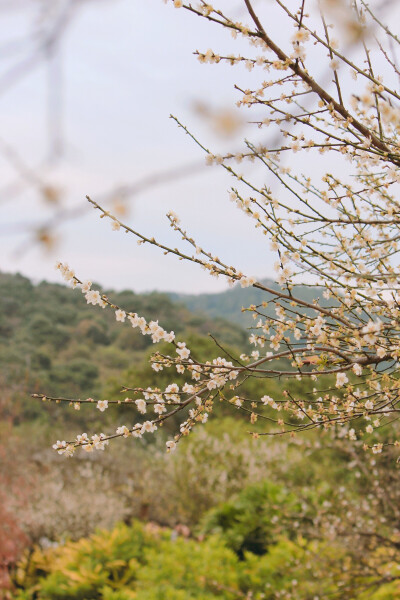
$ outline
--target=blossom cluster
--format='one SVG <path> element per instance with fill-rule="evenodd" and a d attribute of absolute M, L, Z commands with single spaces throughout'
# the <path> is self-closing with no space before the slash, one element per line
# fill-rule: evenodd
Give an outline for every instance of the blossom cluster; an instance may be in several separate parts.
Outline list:
<path fill-rule="evenodd" d="M 81 282 L 75 275 L 75 273 L 68 265 L 61 262 L 57 262 L 56 267 L 61 273 L 65 281 L 72 285 L 75 288 L 80 288 L 88 304 L 98 305 L 104 308 L 107 306 L 113 307 L 115 309 L 115 317 L 118 322 L 124 322 L 127 318 L 133 328 L 138 328 L 142 335 L 150 335 L 154 344 L 163 341 L 173 343 L 175 339 L 175 335 L 173 331 L 167 332 L 159 325 L 158 321 L 153 321 L 147 322 L 145 318 L 137 315 L 136 313 L 126 312 L 114 304 L 103 294 L 103 295 L 97 290 L 91 290 L 92 284 L 90 281 Z"/>
<path fill-rule="evenodd" d="M 159 325 L 115 305 L 88 282 L 82 283 L 66 264 L 57 265 L 67 283 L 80 288 L 89 304 L 113 307 L 117 322 L 128 321 L 155 342 L 173 342 L 174 354 L 154 353 L 149 362 L 155 371 L 172 368 L 189 379 L 180 387 L 174 380 L 163 390 L 142 390 L 139 398 L 129 399 L 143 416 L 152 407 L 156 417 L 132 427 L 120 426 L 115 434 L 56 443 L 57 451 L 69 455 L 76 446 L 104 449 L 105 442 L 114 437 L 138 437 L 154 431 L 164 420 L 177 414 L 183 415 L 175 438 L 166 444 L 169 451 L 199 423 L 206 423 L 217 397 L 248 417 L 252 425 L 267 421 L 266 431 L 255 431 L 255 436 L 302 432 L 318 428 L 362 442 L 377 455 L 386 444 L 399 444 L 397 439 L 378 441 L 378 432 L 398 412 L 400 400 L 400 324 L 399 269 L 400 97 L 397 90 L 398 69 L 392 61 L 390 44 L 399 39 L 368 11 L 360 16 L 356 6 L 348 7 L 362 37 L 368 16 L 378 30 L 374 58 L 381 68 L 373 68 L 366 39 L 362 39 L 369 64 L 350 59 L 338 31 L 334 32 L 327 13 L 317 25 L 299 1 L 298 11 L 288 3 L 274 2 L 286 20 L 287 44 L 279 45 L 272 27 L 256 15 L 251 3 L 246 0 L 247 22 L 240 22 L 224 10 L 202 2 L 197 6 L 174 0 L 171 4 L 215 23 L 248 43 L 249 55 L 225 54 L 209 49 L 196 53 L 199 63 L 241 65 L 253 73 L 245 86 L 235 86 L 238 94 L 237 107 L 249 116 L 249 123 L 266 133 L 253 143 L 248 135 L 242 148 L 223 154 L 208 149 L 174 116 L 175 123 L 205 152 L 206 163 L 224 169 L 235 182 L 228 196 L 269 243 L 276 258 L 274 266 L 276 283 L 270 284 L 246 274 L 196 242 L 183 227 L 174 211 L 168 213 L 169 224 L 193 253 L 168 246 L 129 227 L 89 198 L 92 205 L 118 229 L 134 235 L 140 244 L 148 244 L 204 269 L 213 277 L 224 277 L 230 283 L 264 292 L 264 301 L 243 309 L 254 315 L 247 348 L 237 356 L 198 361 L 194 352 Z M 279 397 L 263 393 L 254 398 L 240 392 L 248 378 L 285 380 Z M 328 86 L 320 76 L 320 63 L 330 69 L 333 84 Z M 311 300 L 299 292 L 297 285 L 306 283 L 315 292 Z M 265 175 L 263 182 L 254 177 L 247 166 L 257 164 Z M 299 393 L 292 381 L 309 381 L 308 391 Z M 302 174 L 296 171 L 301 153 L 307 153 Z M 95 406 L 103 413 L 110 401 L 100 399 Z M 335 158 L 326 173 L 326 156 Z M 348 86 L 348 77 L 354 78 L 356 91 Z M 79 399 L 71 403 L 80 407 Z"/>

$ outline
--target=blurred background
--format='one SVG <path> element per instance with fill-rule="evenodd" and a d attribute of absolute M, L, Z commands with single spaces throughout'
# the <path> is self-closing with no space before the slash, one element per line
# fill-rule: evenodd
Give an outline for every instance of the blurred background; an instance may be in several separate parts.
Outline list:
<path fill-rule="evenodd" d="M 133 238 L 111 232 L 108 224 L 100 222 L 85 200 L 86 193 L 123 215 L 126 221 L 138 230 L 175 245 L 179 241 L 169 229 L 165 214 L 171 208 L 180 215 L 185 226 L 203 245 L 249 273 L 267 277 L 272 270 L 262 238 L 228 200 L 230 178 L 218 167 L 206 167 L 204 152 L 168 117 L 172 112 L 215 154 L 224 150 L 238 151 L 248 129 L 235 105 L 240 93 L 234 90 L 235 82 L 246 88 L 255 75 L 241 66 L 201 65 L 193 52 L 216 48 L 220 52 L 232 52 L 232 37 L 221 29 L 156 0 L 14 0 L 0 5 L 3 26 L 0 33 L 0 177 L 0 269 L 21 272 L 37 280 L 44 278 L 59 281 L 53 267 L 56 258 L 68 262 L 82 276 L 119 289 L 185 291 L 211 291 L 226 288 L 225 282 L 213 280 L 200 270 L 170 258 L 161 261 L 158 250 L 137 247 Z M 239 1 L 233 11 L 239 18 L 245 14 Z M 237 52 L 246 47 L 239 41 L 235 42 Z"/>

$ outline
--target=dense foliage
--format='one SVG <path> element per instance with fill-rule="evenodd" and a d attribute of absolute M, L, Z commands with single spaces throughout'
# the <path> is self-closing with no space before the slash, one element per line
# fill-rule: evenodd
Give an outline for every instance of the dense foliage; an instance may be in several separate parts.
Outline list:
<path fill-rule="evenodd" d="M 349 600 L 389 600 L 400 592 L 398 585 L 383 584 L 377 592 L 370 588 L 369 578 L 361 578 L 359 591 L 355 591 L 351 583 L 340 592 L 341 569 L 347 569 L 351 566 L 351 556 L 333 543 L 311 542 L 299 537 L 292 539 L 275 536 L 269 540 L 269 544 L 260 557 L 247 551 L 240 557 L 227 547 L 224 537 L 212 536 L 200 541 L 179 536 L 173 531 L 152 525 L 144 526 L 136 522 L 129 526 L 119 525 L 111 532 L 99 532 L 86 539 L 42 552 L 37 550 L 21 563 L 16 578 L 19 589 L 14 596 L 18 600 L 130 600 L 134 598 L 145 600 L 222 598 L 229 600 L 240 598 L 253 598 L 257 600 L 327 598 L 345 598 Z"/>
<path fill-rule="evenodd" d="M 120 328 L 108 311 L 90 309 L 84 299 L 65 286 L 43 282 L 36 285 L 23 276 L 0 273 L 0 375 L 3 391 L 1 399 L 3 419 L 8 412 L 11 419 L 17 419 L 17 403 L 23 411 L 23 419 L 45 418 L 55 413 L 50 406 L 46 412 L 38 402 L 26 401 L 32 392 L 45 390 L 55 395 L 92 395 L 101 394 L 109 378 L 142 361 L 153 343 L 128 327 Z M 235 346 L 243 343 L 246 337 L 243 329 L 221 320 L 212 320 L 192 313 L 182 305 L 172 302 L 167 295 L 158 293 L 136 294 L 130 291 L 112 293 L 115 300 L 148 316 L 155 316 L 169 328 L 186 335 L 196 335 L 206 338 L 211 329 L 224 343 Z"/>

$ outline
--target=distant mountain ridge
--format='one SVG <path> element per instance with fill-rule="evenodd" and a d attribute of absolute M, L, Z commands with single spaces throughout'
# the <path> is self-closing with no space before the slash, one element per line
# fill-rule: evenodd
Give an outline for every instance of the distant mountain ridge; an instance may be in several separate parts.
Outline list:
<path fill-rule="evenodd" d="M 251 312 L 242 312 L 242 307 L 246 308 L 253 304 L 258 305 L 265 301 L 270 301 L 273 295 L 253 287 L 243 288 L 237 283 L 234 287 L 223 292 L 216 293 L 194 294 L 170 293 L 168 294 L 172 301 L 183 303 L 190 311 L 216 318 L 222 318 L 242 327 L 250 327 L 254 322 Z M 302 285 L 296 285 L 293 293 L 296 297 L 311 303 L 318 299 L 322 306 L 329 304 L 323 299 L 321 288 Z M 272 289 L 278 290 L 283 289 L 277 283 L 270 279 L 264 279 L 259 282 Z M 267 307 L 264 312 L 268 315 L 274 314 L 273 307 Z M 332 300 L 328 303 L 332 305 Z"/>

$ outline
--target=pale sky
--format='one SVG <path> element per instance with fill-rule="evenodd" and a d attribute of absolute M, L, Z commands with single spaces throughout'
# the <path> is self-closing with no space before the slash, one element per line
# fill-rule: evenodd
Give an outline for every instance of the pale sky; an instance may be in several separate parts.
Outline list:
<path fill-rule="evenodd" d="M 127 222 L 139 231 L 175 245 L 180 241 L 170 230 L 165 214 L 170 208 L 178 213 L 187 229 L 207 248 L 252 274 L 272 275 L 271 260 L 265 241 L 228 199 L 229 177 L 219 169 L 206 167 L 203 153 L 169 118 L 170 112 L 176 115 L 214 149 L 222 146 L 221 142 L 199 117 L 194 107 L 199 100 L 216 109 L 230 108 L 238 97 L 232 86 L 237 80 L 244 85 L 254 76 L 243 69 L 235 72 L 227 66 L 201 65 L 192 52 L 198 48 L 205 51 L 211 46 L 229 49 L 232 44 L 230 36 L 183 11 L 165 5 L 159 0 L 90 1 L 78 11 L 64 35 L 58 57 L 62 72 L 61 121 L 63 152 L 58 162 L 46 162 L 49 154 L 47 77 L 50 69 L 41 63 L 15 82 L 3 90 L 0 76 L 0 140 L 6 144 L 6 152 L 15 154 L 39 178 L 64 190 L 65 206 L 86 208 L 85 194 L 97 199 L 117 186 L 134 183 L 151 174 L 189 166 L 198 169 L 193 176 L 145 190 L 133 199 Z M 0 270 L 12 272 L 19 271 L 35 279 L 60 280 L 53 266 L 57 259 L 68 262 L 78 275 L 115 288 L 132 288 L 138 291 L 155 289 L 197 292 L 224 289 L 227 283 L 211 278 L 199 268 L 162 255 L 151 247 L 139 247 L 133 237 L 111 230 L 110 223 L 99 220 L 93 210 L 79 218 L 66 220 L 59 229 L 60 243 L 49 255 L 31 242 L 26 228 L 44 221 L 54 213 L 34 190 L 9 196 L 8 185 L 19 180 L 11 158 L 0 158 Z M 31 53 L 30 49 L 7 58 L 4 48 L 32 27 L 33 18 L 22 1 L 9 10 L 3 10 L 9 26 L 2 27 L 0 51 L 3 79 L 12 67 Z M 239 149 L 241 139 L 236 137 L 228 142 Z"/>
<path fill-rule="evenodd" d="M 204 153 L 168 116 L 173 112 L 212 151 L 241 149 L 244 134 L 257 138 L 257 131 L 247 126 L 234 137 L 225 141 L 217 137 L 205 119 L 200 117 L 194 105 L 200 102 L 216 110 L 232 108 L 239 97 L 233 86 L 237 82 L 244 90 L 264 75 L 225 65 L 201 65 L 193 53 L 196 49 L 205 51 L 210 47 L 221 53 L 244 53 L 246 46 L 219 28 L 181 10 L 177 10 L 159 0 L 89 0 L 80 3 L 62 37 L 58 53 L 53 61 L 32 61 L 34 44 L 19 44 L 35 28 L 39 4 L 20 0 L 3 0 L 0 4 L 2 23 L 0 39 L 0 270 L 22 273 L 36 280 L 61 281 L 54 267 L 56 260 L 68 262 L 80 278 L 100 282 L 103 286 L 144 291 L 155 289 L 193 293 L 226 289 L 225 281 L 212 279 L 198 267 L 162 255 L 157 249 L 138 245 L 132 236 L 112 231 L 109 223 L 99 219 L 93 210 L 87 211 L 86 194 L 100 200 L 116 187 L 133 184 L 147 176 L 187 166 L 198 170 L 192 176 L 151 187 L 134 196 L 126 222 L 138 231 L 175 246 L 182 243 L 169 228 L 165 213 L 171 209 L 179 215 L 185 228 L 206 248 L 250 275 L 273 277 L 274 258 L 264 237 L 229 200 L 227 191 L 234 181 L 221 168 L 204 166 Z M 19 189 L 21 168 L 29 172 L 28 176 L 63 190 L 63 208 L 84 211 L 78 218 L 63 218 L 57 231 L 60 239 L 57 249 L 47 254 L 30 240 L 30 230 L 52 218 L 54 211 L 31 186 Z M 48 160 L 54 133 L 49 135 L 49 122 L 59 110 L 62 152 L 58 160 Z M 247 20 L 240 1 L 225 0 L 239 19 Z M 68 4 L 67 0 L 53 0 L 50 4 L 57 15 Z M 49 73 L 53 73 L 52 95 L 61 101 L 49 104 Z M 17 193 L 11 193 L 17 183 Z"/>

